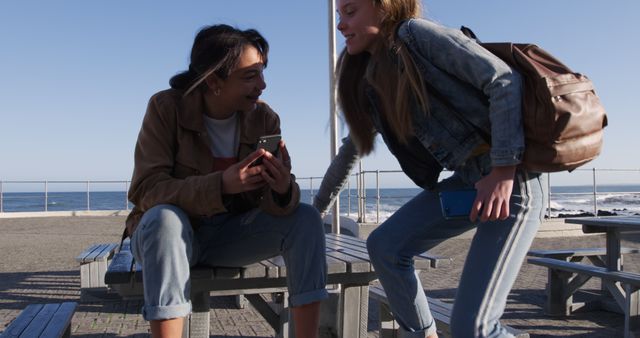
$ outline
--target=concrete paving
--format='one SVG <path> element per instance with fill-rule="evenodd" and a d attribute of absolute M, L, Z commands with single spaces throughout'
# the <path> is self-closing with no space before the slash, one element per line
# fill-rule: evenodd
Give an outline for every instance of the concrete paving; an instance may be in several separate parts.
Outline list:
<path fill-rule="evenodd" d="M 111 216 L 76 216 L 0 218 L 0 332 L 29 304 L 36 303 L 71 301 L 79 301 L 80 289 L 79 266 L 74 257 L 92 243 L 118 242 L 123 228 L 124 216 L 118 214 Z M 532 337 L 622 337 L 623 318 L 621 314 L 600 311 L 596 311 L 555 318 L 545 315 L 543 308 L 545 300 L 544 289 L 548 274 L 543 268 L 524 264 L 509 299 L 503 322 L 515 328 L 529 332 Z M 78 337 L 119 337 L 130 336 L 147 337 L 149 327 L 140 314 L 141 301 L 119 301 L 80 303 L 72 322 L 72 335 Z M 211 337 L 273 337 L 274 333 L 267 323 L 249 306 L 244 309 L 235 309 L 232 297 L 211 297 Z M 452 266 L 433 270 L 423 274 L 422 280 L 430 296 L 452 302 L 470 240 L 468 235 L 452 239 L 435 248 L 432 253 L 454 258 Z M 535 240 L 533 248 L 555 248 L 604 246 L 604 237 L 600 235 L 577 236 L 573 230 L 556 223 L 559 231 L 554 232 L 553 223 L 545 223 L 544 235 Z M 369 337 L 378 337 L 376 304 L 371 300 L 369 318 Z M 625 258 L 625 270 L 640 271 L 640 258 L 628 254 Z M 599 282 L 591 281 L 584 288 L 594 291 L 599 290 Z M 638 236 L 627 240 L 623 245 L 638 246 Z"/>

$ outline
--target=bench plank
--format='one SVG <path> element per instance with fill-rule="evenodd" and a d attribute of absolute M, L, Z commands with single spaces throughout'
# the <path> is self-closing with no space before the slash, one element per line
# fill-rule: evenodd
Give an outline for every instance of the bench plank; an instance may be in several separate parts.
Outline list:
<path fill-rule="evenodd" d="M 347 271 L 347 264 L 343 261 L 330 256 L 326 256 L 327 266 L 327 273 L 330 274 L 343 273 Z"/>
<path fill-rule="evenodd" d="M 276 267 L 278 272 L 278 277 L 286 277 L 287 274 L 284 259 L 280 256 L 278 256 L 265 260 L 269 263 Z"/>
<path fill-rule="evenodd" d="M 450 266 L 452 260 L 443 256 L 433 255 L 426 252 L 415 256 L 416 261 L 418 262 L 416 266 L 417 269 L 428 269 L 429 267 L 433 268 Z M 368 254 L 366 246 L 366 242 L 354 237 L 346 235 L 334 234 L 327 234 L 327 241 L 332 241 Z M 422 260 L 426 261 L 427 263 L 419 262 Z M 423 265 L 428 263 L 428 266 Z"/>
<path fill-rule="evenodd" d="M 68 336 L 70 335 L 70 326 L 72 318 L 76 310 L 77 303 L 73 302 L 65 302 L 60 305 L 48 324 L 42 333 L 41 337 L 59 337 L 63 335 Z"/>
<path fill-rule="evenodd" d="M 22 336 L 27 337 L 38 337 L 44 329 L 59 306 L 59 304 L 45 304 L 41 309 L 36 315 L 28 326 L 22 334 Z"/>
<path fill-rule="evenodd" d="M 215 279 L 239 279 L 241 278 L 242 270 L 241 268 L 229 267 L 217 267 L 212 269 L 214 272 Z"/>
<path fill-rule="evenodd" d="M 48 338 L 69 337 L 71 320 L 78 304 L 74 302 L 66 302 L 64 303 L 38 304 L 28 305 L 0 336 L 1 338 L 10 337 L 39 337 Z"/>
<path fill-rule="evenodd" d="M 115 251 L 117 247 L 117 243 L 105 243 L 101 244 L 97 244 L 92 252 L 83 258 L 83 263 L 86 263 L 98 261 L 106 261 L 112 256 Z"/>
<path fill-rule="evenodd" d="M 80 263 L 80 281 L 81 301 L 89 301 L 104 300 L 108 298 L 106 291 L 106 286 L 104 282 L 104 278 L 108 265 L 118 246 L 117 243 L 92 244 L 76 257 L 76 261 Z"/>
<path fill-rule="evenodd" d="M 105 276 L 105 284 L 125 284 L 130 282 L 131 275 L 132 271 L 131 270 L 133 262 L 133 256 L 131 252 L 127 250 L 122 249 L 116 254 L 115 254 L 108 268 L 107 272 Z"/>
<path fill-rule="evenodd" d="M 44 306 L 43 304 L 33 304 L 26 307 L 4 332 L 2 333 L 1 337 L 19 337 L 21 334 L 33 320 L 38 313 Z"/>
<path fill-rule="evenodd" d="M 351 273 L 368 272 L 372 271 L 372 268 L 368 260 L 364 260 L 359 258 L 348 255 L 344 252 L 332 251 L 327 251 L 326 256 L 342 262 L 345 264 L 347 273 Z"/>
<path fill-rule="evenodd" d="M 95 244 L 88 247 L 76 257 L 76 261 L 80 263 L 84 263 L 86 258 L 87 257 L 91 255 L 100 245 L 101 244 Z"/>
<path fill-rule="evenodd" d="M 347 252 L 362 257 L 362 255 L 366 255 L 368 258 L 368 252 L 365 246 L 357 246 L 352 244 L 347 241 L 327 239 L 327 246 L 337 251 L 343 252 Z M 415 269 L 422 270 L 428 270 L 434 265 L 433 261 L 422 256 L 420 255 L 414 257 L 414 265 Z"/>
<path fill-rule="evenodd" d="M 265 266 L 266 273 L 266 277 L 271 278 L 275 278 L 279 277 L 279 271 L 278 266 L 277 266 L 268 260 L 263 260 L 265 261 L 259 262 Z"/>
<path fill-rule="evenodd" d="M 260 278 L 267 277 L 268 275 L 267 270 L 267 266 L 266 266 L 260 262 L 252 264 L 246 266 L 241 269 L 241 272 L 242 278 Z"/>
<path fill-rule="evenodd" d="M 343 253 L 348 256 L 350 256 L 359 259 L 359 260 L 368 261 L 368 254 L 364 252 L 358 251 L 341 245 L 332 243 L 328 241 L 327 242 L 327 248 L 332 250 L 333 251 Z"/>
<path fill-rule="evenodd" d="M 565 261 L 549 258 L 529 258 L 528 263 L 536 265 L 546 266 L 545 267 L 574 273 L 591 275 L 609 281 L 618 281 L 638 287 L 640 287 L 640 275 L 624 271 L 609 271 L 607 268 Z"/>
<path fill-rule="evenodd" d="M 451 337 L 450 326 L 450 318 L 453 305 L 445 302 L 438 299 L 427 297 L 430 309 L 436 323 L 438 334 L 442 337 Z M 381 318 L 392 318 L 392 314 L 390 312 L 388 300 L 385 292 L 381 285 L 374 286 L 370 286 L 369 290 L 371 298 L 378 300 L 382 306 L 380 309 Z M 518 338 L 528 338 L 529 334 L 525 332 L 515 329 L 509 326 L 503 325 L 505 329 Z M 380 338 L 387 338 L 396 337 L 398 333 L 385 331 L 380 333 Z M 385 325 L 388 331 L 390 326 L 395 330 L 400 329 L 395 321 L 392 325 Z M 381 322 L 381 332 L 383 326 Z"/>
<path fill-rule="evenodd" d="M 602 256 L 606 255 L 606 247 L 593 247 L 591 248 L 585 248 L 563 249 L 553 249 L 545 250 L 539 249 L 529 250 L 528 255 L 536 257 L 561 259 L 566 260 L 572 257 L 579 257 Z M 633 254 L 640 253 L 640 249 L 627 247 L 621 247 L 621 254 Z"/>

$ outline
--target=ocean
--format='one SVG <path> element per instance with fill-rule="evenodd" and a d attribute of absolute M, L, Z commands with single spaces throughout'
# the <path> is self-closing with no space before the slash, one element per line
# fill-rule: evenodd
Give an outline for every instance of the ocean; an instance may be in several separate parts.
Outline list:
<path fill-rule="evenodd" d="M 636 215 L 640 214 L 640 185 L 598 185 L 594 204 L 593 186 L 588 186 L 552 186 L 548 211 L 548 215 L 552 217 L 560 217 L 580 215 L 593 215 L 596 208 L 599 214 Z M 122 191 L 91 191 L 88 195 L 86 191 L 74 192 L 48 192 L 45 197 L 45 192 L 2 192 L 0 202 L 2 212 L 82 211 L 87 210 L 129 210 L 134 206 L 126 200 L 126 193 Z M 365 206 L 366 212 L 365 220 L 371 222 L 380 222 L 386 219 L 397 209 L 422 190 L 415 188 L 404 188 L 400 189 L 382 188 L 380 192 L 379 204 L 375 188 L 366 190 Z M 358 212 L 358 200 L 355 189 L 343 191 L 340 196 L 340 207 L 342 215 L 356 216 Z M 301 201 L 305 203 L 311 203 L 315 191 L 307 190 L 301 190 Z"/>

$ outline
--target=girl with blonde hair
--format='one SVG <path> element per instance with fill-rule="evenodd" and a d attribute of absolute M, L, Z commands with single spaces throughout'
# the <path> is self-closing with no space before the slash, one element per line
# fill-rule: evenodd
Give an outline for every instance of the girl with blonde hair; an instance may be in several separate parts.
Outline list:
<path fill-rule="evenodd" d="M 415 274 L 412 257 L 432 248 L 450 238 L 476 228 L 460 281 L 451 318 L 451 332 L 456 337 L 512 337 L 499 322 L 509 293 L 543 216 L 544 184 L 540 174 L 528 172 L 519 166 L 524 150 L 524 138 L 521 113 L 521 77 L 502 61 L 460 32 L 420 18 L 420 2 L 415 0 L 338 0 L 339 23 L 337 28 L 345 38 L 345 46 L 338 63 L 338 98 L 350 133 L 328 169 L 313 204 L 324 214 L 340 191 L 356 161 L 373 150 L 375 135 L 379 134 L 408 177 L 424 190 L 399 209 L 369 236 L 367 244 L 372 263 L 389 300 L 391 309 L 405 337 L 437 337 L 436 329 L 420 279 Z M 447 217 L 442 211 L 440 193 L 475 190 L 467 217 Z M 452 176 L 439 180 L 443 167 L 453 172 Z"/>

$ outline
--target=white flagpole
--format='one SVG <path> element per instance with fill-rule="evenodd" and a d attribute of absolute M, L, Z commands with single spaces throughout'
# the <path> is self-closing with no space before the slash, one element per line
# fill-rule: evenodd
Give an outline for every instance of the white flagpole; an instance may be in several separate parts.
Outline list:
<path fill-rule="evenodd" d="M 336 21 L 335 17 L 336 11 L 334 0 L 329 0 L 329 16 L 329 25 L 328 29 L 329 35 L 329 68 L 330 104 L 331 141 L 330 155 L 332 161 L 337 154 L 338 148 L 338 124 L 336 98 L 336 84 L 335 71 L 337 59 L 336 52 L 336 36 L 335 32 L 336 26 Z M 333 206 L 332 211 L 333 218 L 332 223 L 332 232 L 338 234 L 340 233 L 340 214 L 339 216 L 340 205 L 339 196 L 338 196 Z"/>

